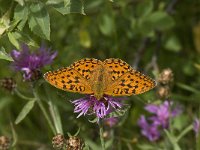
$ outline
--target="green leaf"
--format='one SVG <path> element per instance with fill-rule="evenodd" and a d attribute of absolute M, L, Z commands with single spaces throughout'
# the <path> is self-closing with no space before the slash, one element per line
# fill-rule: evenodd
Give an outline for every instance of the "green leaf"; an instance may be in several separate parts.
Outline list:
<path fill-rule="evenodd" d="M 90 150 L 89 146 L 88 146 L 86 142 L 83 148 L 83 150 Z"/>
<path fill-rule="evenodd" d="M 161 30 L 165 30 L 170 28 L 174 26 L 175 24 L 175 23 L 172 17 L 167 14 L 166 12 L 162 11 L 158 11 L 153 13 L 149 16 L 147 16 L 146 20 L 148 24 L 145 25 L 150 25 L 154 27 L 156 29 Z"/>
<path fill-rule="evenodd" d="M 49 108 L 51 113 L 52 119 L 53 117 L 53 122 L 56 129 L 56 132 L 59 133 L 63 134 L 63 130 L 61 120 L 59 111 L 56 105 L 53 104 L 52 101 L 49 101 L 48 104 L 49 104 Z"/>
<path fill-rule="evenodd" d="M 79 13 L 85 15 L 84 9 L 84 5 L 82 0 L 64 0 L 64 2 L 56 3 L 52 4 L 48 3 L 49 4 L 56 10 L 62 14 L 64 15 L 72 13 Z"/>
<path fill-rule="evenodd" d="M 151 0 L 146 0 L 144 1 L 140 1 L 140 2 L 136 8 L 136 12 L 138 16 L 142 17 L 147 15 L 151 13 L 153 10 L 154 4 L 153 6 L 153 1 Z"/>
<path fill-rule="evenodd" d="M 178 38 L 174 35 L 170 36 L 165 42 L 164 47 L 168 50 L 175 52 L 179 52 L 182 48 L 182 47 Z"/>
<path fill-rule="evenodd" d="M 173 120 L 172 124 L 173 128 L 177 130 L 182 131 L 185 126 L 186 126 L 189 121 L 189 120 L 188 116 L 187 116 L 183 114 L 176 116 Z"/>
<path fill-rule="evenodd" d="M 77 131 L 73 136 L 78 136 L 78 135 L 80 131 L 80 126 Z"/>
<path fill-rule="evenodd" d="M 105 142 L 105 145 L 106 149 L 110 149 L 113 144 L 114 140 L 113 136 L 112 138 L 111 138 Z"/>
<path fill-rule="evenodd" d="M 193 125 L 192 124 L 190 125 L 183 130 L 182 130 L 180 134 L 178 135 L 176 141 L 177 139 L 177 142 L 181 140 L 179 139 L 181 139 L 188 133 L 192 130 L 193 130 Z"/>
<path fill-rule="evenodd" d="M 155 147 L 151 145 L 145 144 L 140 144 L 136 146 L 142 150 L 155 150 Z"/>
<path fill-rule="evenodd" d="M 176 83 L 177 86 L 187 91 L 189 91 L 195 94 L 200 94 L 200 91 L 196 89 L 191 86 L 181 83 Z"/>
<path fill-rule="evenodd" d="M 104 15 L 103 17 L 102 15 L 101 21 L 100 19 L 99 26 L 100 30 L 104 35 L 109 36 L 114 32 L 115 24 L 114 26 L 114 21 L 112 17 L 108 15 Z"/>
<path fill-rule="evenodd" d="M 10 26 L 10 8 L 0 19 L 0 36 L 1 38 L 1 34 L 2 36 L 3 34 Z"/>
<path fill-rule="evenodd" d="M 93 150 L 102 150 L 99 145 L 98 145 L 93 141 L 89 139 L 85 139 L 85 143 Z"/>
<path fill-rule="evenodd" d="M 64 7 L 68 7 L 66 6 L 70 5 L 71 1 L 72 0 L 64 0 Z"/>
<path fill-rule="evenodd" d="M 24 0 L 14 0 L 17 2 L 22 6 L 24 6 Z"/>
<path fill-rule="evenodd" d="M 79 37 L 81 46 L 83 46 L 85 48 L 90 48 L 91 46 L 91 40 L 89 32 L 85 30 L 81 30 L 79 33 Z"/>
<path fill-rule="evenodd" d="M 166 130 L 164 130 L 169 140 L 172 145 L 174 150 L 181 150 L 181 149 L 178 144 L 177 141 L 177 139 L 171 134 Z"/>
<path fill-rule="evenodd" d="M 8 35 L 8 37 L 11 43 L 18 49 L 20 48 L 20 45 L 18 41 L 15 33 L 11 32 L 9 32 Z"/>
<path fill-rule="evenodd" d="M 20 22 L 17 27 L 18 27 L 19 30 L 22 30 L 24 27 L 28 19 L 29 11 L 28 12 L 28 7 L 27 6 L 23 6 L 17 5 L 14 12 L 14 20 L 19 21 L 20 21 Z"/>
<path fill-rule="evenodd" d="M 25 43 L 30 46 L 37 47 L 38 47 L 38 44 L 28 35 L 21 31 L 14 31 L 16 32 L 12 32 L 8 33 L 8 36 L 11 43 L 18 49 L 20 49 L 20 45 L 21 43 Z"/>
<path fill-rule="evenodd" d="M 123 108 L 117 109 L 113 112 L 107 115 L 106 118 L 119 117 L 125 115 L 125 114 L 130 107 L 131 106 L 126 105 L 128 106 L 124 106 Z"/>
<path fill-rule="evenodd" d="M 30 14 L 28 22 L 29 24 L 30 29 L 37 35 L 48 40 L 50 40 L 50 20 L 49 15 L 43 3 L 39 2 L 37 3 L 32 3 L 30 6 Z"/>
<path fill-rule="evenodd" d="M 6 53 L 5 49 L 2 47 L 0 49 L 0 59 L 8 60 L 9 61 L 13 61 L 12 57 L 10 55 Z"/>
<path fill-rule="evenodd" d="M 16 120 L 15 119 L 15 124 L 18 124 L 26 117 L 33 107 L 35 103 L 35 100 L 30 100 L 32 101 L 28 101 L 19 114 Z"/>

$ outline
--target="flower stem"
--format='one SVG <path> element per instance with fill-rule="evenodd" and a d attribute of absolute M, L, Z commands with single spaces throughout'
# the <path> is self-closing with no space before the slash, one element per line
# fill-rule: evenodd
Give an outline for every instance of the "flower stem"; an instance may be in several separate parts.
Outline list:
<path fill-rule="evenodd" d="M 34 100 L 35 98 L 28 97 L 24 95 L 20 92 L 18 91 L 20 90 L 15 89 L 14 93 L 15 91 L 15 95 L 16 94 L 20 97 L 25 100 Z"/>
<path fill-rule="evenodd" d="M 50 119 L 50 117 L 49 117 L 47 112 L 45 108 L 42 103 L 42 102 L 39 97 L 37 92 L 34 88 L 33 90 L 33 93 L 36 99 L 36 101 L 38 104 L 41 110 L 44 115 L 45 119 L 46 117 L 47 122 L 49 125 L 49 126 L 51 129 L 54 135 L 56 134 L 56 131 Z"/>
<path fill-rule="evenodd" d="M 186 134 L 194 128 L 192 127 L 194 126 L 190 125 L 189 126 L 185 128 L 177 138 L 177 142 Z"/>
<path fill-rule="evenodd" d="M 99 127 L 100 141 L 101 139 L 102 150 L 106 150 L 105 145 L 104 139 L 103 136 L 103 126 L 101 121 L 100 119 L 98 124 L 99 126 Z"/>

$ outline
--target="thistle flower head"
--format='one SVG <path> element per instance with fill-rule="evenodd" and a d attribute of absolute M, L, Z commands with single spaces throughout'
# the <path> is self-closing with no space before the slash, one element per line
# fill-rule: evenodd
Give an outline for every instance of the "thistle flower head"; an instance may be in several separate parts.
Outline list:
<path fill-rule="evenodd" d="M 172 104 L 174 103 L 168 101 L 164 101 L 164 103 L 159 105 L 150 104 L 146 106 L 145 105 L 145 109 L 149 112 L 153 114 L 154 115 L 147 118 L 147 119 L 142 115 L 139 120 L 138 123 L 138 124 L 142 130 L 141 131 L 142 135 L 143 135 L 149 139 L 150 141 L 154 141 L 158 139 L 159 139 L 161 130 L 164 129 L 168 128 L 169 124 L 170 117 L 171 118 L 172 118 L 178 115 L 182 112 L 182 109 L 179 107 L 172 108 Z"/>
<path fill-rule="evenodd" d="M 164 101 L 164 103 L 159 105 L 150 104 L 145 107 L 146 110 L 151 113 L 155 115 L 151 117 L 150 116 L 150 120 L 152 120 L 155 125 L 160 125 L 164 128 L 167 128 L 169 124 L 169 119 L 170 117 L 174 117 L 181 113 L 181 111 L 180 107 L 172 108 L 172 104 L 174 103 L 168 101 Z"/>
<path fill-rule="evenodd" d="M 138 124 L 142 129 L 141 133 L 143 133 L 141 134 L 149 139 L 149 141 L 155 141 L 159 139 L 160 137 L 160 130 L 159 132 L 158 127 L 157 125 L 148 123 L 145 117 L 142 115 L 139 120 L 138 123 Z"/>
<path fill-rule="evenodd" d="M 80 114 L 77 117 L 77 118 L 83 115 L 90 114 L 88 113 L 94 114 L 98 117 L 96 118 L 103 118 L 108 114 L 114 111 L 114 110 L 122 107 L 122 103 L 121 102 L 122 98 L 115 98 L 108 96 L 104 96 L 102 99 L 98 100 L 92 95 L 88 95 L 84 98 L 82 98 L 75 100 L 72 102 L 75 106 L 74 112 Z"/>
<path fill-rule="evenodd" d="M 33 80 L 39 76 L 40 74 L 40 69 L 46 65 L 47 65 L 51 64 L 54 58 L 56 57 L 57 53 L 58 52 L 51 52 L 50 49 L 48 49 L 43 46 L 42 46 L 33 53 L 32 53 L 27 45 L 23 44 L 21 47 L 22 50 L 20 51 L 16 50 L 12 50 L 11 53 L 11 57 L 13 58 L 14 62 L 12 63 L 12 67 L 13 67 L 15 71 L 22 71 L 24 80 L 29 81 Z"/>

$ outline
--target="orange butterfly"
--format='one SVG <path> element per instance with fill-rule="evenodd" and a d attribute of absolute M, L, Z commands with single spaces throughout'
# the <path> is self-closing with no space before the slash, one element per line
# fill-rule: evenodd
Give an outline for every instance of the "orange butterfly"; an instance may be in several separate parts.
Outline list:
<path fill-rule="evenodd" d="M 50 71 L 44 74 L 45 80 L 49 82 L 49 83 L 57 88 L 67 91 L 73 92 L 77 92 L 83 94 L 90 94 L 95 96 L 99 101 L 104 95 L 115 96 L 127 96 L 139 94 L 146 92 L 155 87 L 156 82 L 149 77 L 144 75 L 139 72 L 135 70 L 129 65 L 125 62 L 120 59 L 111 58 L 101 61 L 97 59 L 91 58 L 86 58 L 78 61 L 72 64 L 71 66 L 59 69 L 55 71 Z"/>

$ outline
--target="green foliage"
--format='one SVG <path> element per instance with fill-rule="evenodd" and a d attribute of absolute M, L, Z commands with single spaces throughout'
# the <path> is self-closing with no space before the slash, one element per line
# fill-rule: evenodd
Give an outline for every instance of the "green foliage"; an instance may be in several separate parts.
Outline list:
<path fill-rule="evenodd" d="M 9 61 L 13 61 L 12 57 L 10 55 L 9 57 L 9 53 L 8 55 L 3 47 L 1 47 L 0 52 L 0 59 L 8 60 Z"/>
<path fill-rule="evenodd" d="M 44 4 L 39 2 L 40 3 L 31 4 L 29 8 L 30 12 L 30 15 L 28 21 L 29 26 L 32 31 L 37 35 L 45 39 L 50 40 L 50 20 L 49 15 L 46 9 Z"/>
<path fill-rule="evenodd" d="M 19 124 L 28 114 L 34 106 L 35 102 L 35 100 L 30 100 L 32 101 L 28 101 L 24 107 L 22 109 L 15 121 L 15 124 Z"/>

